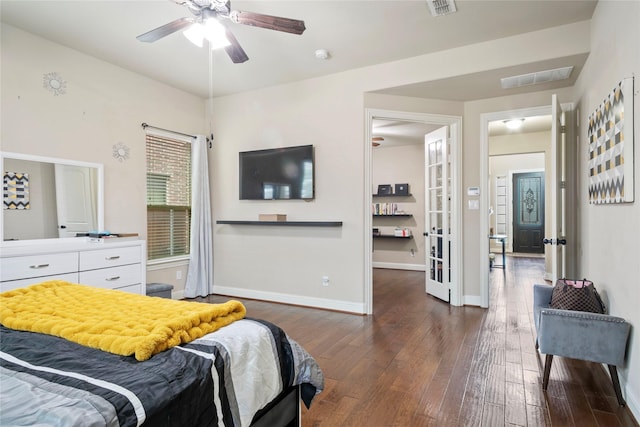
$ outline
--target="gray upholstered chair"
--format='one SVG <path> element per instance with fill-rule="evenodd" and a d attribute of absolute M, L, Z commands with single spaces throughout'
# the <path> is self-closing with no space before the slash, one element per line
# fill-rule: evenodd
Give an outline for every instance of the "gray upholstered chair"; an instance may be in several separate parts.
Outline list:
<path fill-rule="evenodd" d="M 622 396 L 616 367 L 624 363 L 627 341 L 631 325 L 621 318 L 609 315 L 586 312 L 554 309 L 550 308 L 550 304 L 553 286 L 536 284 L 533 291 L 534 303 L 534 320 L 537 333 L 536 348 L 546 355 L 543 380 L 543 390 L 547 389 L 553 356 L 559 356 L 607 364 L 619 404 L 624 407 L 625 402 Z"/>

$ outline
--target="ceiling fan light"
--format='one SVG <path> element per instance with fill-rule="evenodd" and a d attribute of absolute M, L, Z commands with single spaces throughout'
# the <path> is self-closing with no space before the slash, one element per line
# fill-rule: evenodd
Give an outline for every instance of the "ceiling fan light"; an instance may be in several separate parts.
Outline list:
<path fill-rule="evenodd" d="M 205 21 L 204 30 L 204 36 L 210 43 L 211 49 L 217 49 L 225 47 L 230 45 L 230 43 L 226 36 L 226 29 L 216 18 L 210 18 Z"/>
<path fill-rule="evenodd" d="M 198 47 L 202 47 L 204 39 L 205 33 L 205 27 L 198 23 L 194 23 L 186 30 L 183 33 L 188 40 Z"/>

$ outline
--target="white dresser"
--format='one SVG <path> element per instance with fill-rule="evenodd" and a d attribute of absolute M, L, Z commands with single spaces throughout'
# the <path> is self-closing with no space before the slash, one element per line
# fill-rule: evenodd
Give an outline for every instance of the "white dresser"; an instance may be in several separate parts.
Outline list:
<path fill-rule="evenodd" d="M 5 245 L 0 247 L 0 291 L 5 291 L 49 280 L 62 280 L 86 285 L 119 290 L 145 295 L 146 271 L 146 246 L 144 240 L 133 240 L 111 241 L 103 243 L 93 242 L 83 238 L 75 239 L 54 239 L 30 243 Z"/>

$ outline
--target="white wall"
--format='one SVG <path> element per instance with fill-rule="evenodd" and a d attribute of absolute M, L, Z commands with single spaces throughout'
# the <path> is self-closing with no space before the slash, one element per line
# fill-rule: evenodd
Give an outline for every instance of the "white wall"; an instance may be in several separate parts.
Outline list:
<path fill-rule="evenodd" d="M 212 200 L 214 220 L 257 220 L 260 213 L 283 213 L 291 220 L 305 221 L 312 220 L 343 221 L 343 227 L 281 227 L 217 225 L 214 229 L 214 288 L 216 292 L 336 308 L 349 311 L 362 311 L 363 293 L 362 285 L 363 243 L 364 185 L 362 161 L 353 161 L 362 157 L 362 97 L 348 79 L 335 76 L 316 81 L 312 80 L 215 99 L 213 115 L 216 144 L 210 153 Z M 311 201 L 240 201 L 238 195 L 238 151 L 296 145 L 313 144 L 315 149 L 315 199 Z M 349 117 L 358 117 L 361 126 L 343 126 L 343 121 Z M 321 285 L 323 276 L 329 276 L 330 286 Z M 340 101 L 336 102 L 335 94 L 340 94 Z"/>
<path fill-rule="evenodd" d="M 146 235 L 146 170 L 145 133 L 141 127 L 142 122 L 169 129 L 190 133 L 201 133 L 205 131 L 205 101 L 194 96 L 107 63 L 2 23 L 1 34 L 1 150 L 6 151 L 104 164 L 105 228 L 113 232 L 138 232 L 143 239 Z M 54 71 L 66 82 L 66 93 L 57 96 L 43 87 L 43 76 Z M 130 158 L 122 163 L 113 157 L 113 145 L 121 142 L 130 148 Z M 156 272 L 152 280 L 174 284 L 177 290 L 185 285 L 176 281 L 175 276 Z"/>
<path fill-rule="evenodd" d="M 599 1 L 592 20 L 591 53 L 575 86 L 578 105 L 579 132 L 577 142 L 579 149 L 578 163 L 579 167 L 579 251 L 578 268 L 580 277 L 586 277 L 594 281 L 597 288 L 606 297 L 610 313 L 627 319 L 633 325 L 625 366 L 620 372 L 625 397 L 636 418 L 640 419 L 640 317 L 638 306 L 640 299 L 640 168 L 639 156 L 640 112 L 639 82 L 636 76 L 640 76 L 640 2 Z M 591 205 L 588 201 L 588 171 L 586 164 L 588 157 L 587 119 L 620 80 L 635 75 L 634 116 L 624 115 L 629 121 L 633 120 L 635 131 L 635 199 L 634 203 L 615 205 Z"/>
<path fill-rule="evenodd" d="M 406 227 L 410 229 L 414 238 L 409 240 L 401 239 L 373 239 L 373 259 L 374 267 L 425 270 L 425 240 L 423 236 L 425 222 L 424 175 L 424 143 L 421 138 L 416 144 L 386 147 L 380 146 L 372 150 L 372 179 L 373 187 L 372 192 L 376 193 L 378 184 L 385 184 L 408 183 L 411 197 L 374 198 L 373 203 L 396 203 L 399 209 L 413 216 L 405 218 L 401 217 L 393 218 L 383 217 L 373 218 L 373 227 L 379 228 L 381 233 L 393 235 L 395 227 Z"/>

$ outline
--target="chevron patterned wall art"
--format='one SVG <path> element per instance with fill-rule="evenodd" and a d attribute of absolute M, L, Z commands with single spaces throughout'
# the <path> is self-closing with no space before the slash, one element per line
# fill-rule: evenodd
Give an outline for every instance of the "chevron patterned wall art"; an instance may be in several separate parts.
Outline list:
<path fill-rule="evenodd" d="M 589 179 L 589 202 L 593 204 L 606 204 L 629 203 L 634 201 L 633 151 L 634 147 L 634 134 L 633 130 L 634 114 L 633 110 L 634 84 L 633 78 L 627 78 L 620 82 L 589 117 L 588 122 L 589 157 L 588 161 Z"/>
<path fill-rule="evenodd" d="M 5 172 L 3 182 L 3 209 L 20 210 L 30 209 L 29 196 L 29 183 L 28 174 L 26 173 Z"/>

